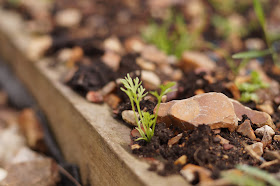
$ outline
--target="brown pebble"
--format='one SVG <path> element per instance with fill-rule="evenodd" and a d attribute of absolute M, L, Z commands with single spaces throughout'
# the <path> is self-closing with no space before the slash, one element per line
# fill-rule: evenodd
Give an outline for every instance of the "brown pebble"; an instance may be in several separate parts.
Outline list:
<path fill-rule="evenodd" d="M 142 147 L 138 144 L 135 144 L 131 145 L 131 147 L 132 150 L 136 149 L 140 149 Z"/>
<path fill-rule="evenodd" d="M 168 146 L 171 147 L 172 145 L 177 144 L 182 137 L 182 133 L 181 133 L 176 136 L 172 138 L 168 141 Z"/>
<path fill-rule="evenodd" d="M 228 140 L 224 138 L 219 135 L 216 135 L 216 137 L 218 137 L 221 141 L 220 142 L 222 145 L 227 144 L 229 144 L 229 140 Z"/>
<path fill-rule="evenodd" d="M 220 138 L 216 137 L 214 137 L 213 140 L 214 143 L 218 143 L 222 140 Z"/>
<path fill-rule="evenodd" d="M 103 101 L 103 96 L 100 91 L 89 91 L 86 96 L 86 99 L 91 102 L 96 103 L 102 103 Z"/>
<path fill-rule="evenodd" d="M 233 148 L 234 146 L 235 145 L 228 144 L 224 144 L 223 146 L 224 150 L 229 150 Z"/>
<path fill-rule="evenodd" d="M 175 165 L 179 165 L 178 164 L 182 165 L 186 164 L 187 160 L 187 156 L 185 155 L 183 155 L 177 159 L 174 163 Z"/>
<path fill-rule="evenodd" d="M 257 139 L 256 138 L 254 131 L 251 126 L 250 121 L 251 120 L 246 120 L 238 127 L 237 132 L 242 134 L 244 136 L 248 137 L 253 140 Z"/>
<path fill-rule="evenodd" d="M 275 141 L 280 141 L 280 135 L 275 135 L 274 138 Z"/>

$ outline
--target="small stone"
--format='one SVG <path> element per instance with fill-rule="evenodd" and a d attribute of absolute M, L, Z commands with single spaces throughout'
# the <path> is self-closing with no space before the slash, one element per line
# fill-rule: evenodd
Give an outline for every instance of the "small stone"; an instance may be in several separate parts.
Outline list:
<path fill-rule="evenodd" d="M 104 99 L 103 98 L 103 94 L 99 91 L 89 91 L 86 95 L 86 99 L 91 102 L 94 103 L 103 103 Z"/>
<path fill-rule="evenodd" d="M 177 159 L 174 163 L 176 165 L 180 165 L 178 164 L 182 165 L 186 164 L 187 160 L 187 156 L 185 155 L 183 155 Z"/>
<path fill-rule="evenodd" d="M 223 147 L 224 150 L 229 150 L 233 148 L 234 146 L 235 145 L 228 144 L 224 144 Z"/>
<path fill-rule="evenodd" d="M 263 147 L 264 149 L 267 145 L 271 144 L 272 140 L 272 136 L 266 131 L 265 130 L 261 143 L 263 143 Z"/>
<path fill-rule="evenodd" d="M 201 184 L 203 182 L 208 183 L 211 181 L 212 181 L 211 175 L 211 171 L 205 168 L 201 167 L 197 165 L 192 164 L 188 164 L 184 166 L 180 172 L 187 180 L 189 182 L 191 182 L 195 180 L 196 178 L 196 174 L 198 174 L 199 180 Z"/>
<path fill-rule="evenodd" d="M 14 163 L 12 164 L 26 162 L 43 159 L 46 158 L 42 156 L 34 151 L 33 151 L 26 147 L 21 147 L 23 148 L 19 149 L 18 153 L 14 156 L 10 163 Z"/>
<path fill-rule="evenodd" d="M 275 131 L 269 126 L 268 125 L 264 125 L 264 126 L 255 130 L 255 134 L 260 137 L 264 137 L 263 136 L 265 133 L 266 132 L 271 136 L 275 135 Z"/>
<path fill-rule="evenodd" d="M 40 59 L 51 46 L 52 44 L 52 38 L 49 36 L 41 36 L 39 37 L 33 38 L 30 43 L 28 49 L 27 54 L 30 59 L 34 61 Z"/>
<path fill-rule="evenodd" d="M 103 58 L 101 58 L 104 63 L 114 71 L 116 72 L 119 68 L 121 60 L 121 59 L 120 55 L 116 53 L 111 51 L 107 51 L 102 57 Z"/>
<path fill-rule="evenodd" d="M 104 99 L 104 100 L 113 110 L 118 108 L 118 106 L 121 101 L 121 99 L 116 95 L 111 93 L 111 94 L 106 95 Z"/>
<path fill-rule="evenodd" d="M 230 157 L 227 155 L 223 155 L 223 159 L 228 159 Z"/>
<path fill-rule="evenodd" d="M 139 56 L 136 60 L 136 62 L 140 67 L 142 70 L 153 71 L 156 69 L 156 65 L 155 64 L 148 61 L 140 57 Z"/>
<path fill-rule="evenodd" d="M 225 85 L 227 89 L 229 89 L 232 94 L 234 98 L 234 99 L 239 100 L 241 96 L 240 93 L 240 92 L 236 84 L 232 82 L 230 82 Z"/>
<path fill-rule="evenodd" d="M 68 9 L 60 10 L 55 16 L 55 20 L 57 24 L 58 25 L 64 27 L 73 27 L 79 25 L 80 22 L 82 18 L 82 16 L 81 12 L 77 9 L 76 9 L 70 8 L 72 9 Z"/>
<path fill-rule="evenodd" d="M 123 48 L 121 43 L 118 38 L 114 37 L 111 37 L 107 39 L 104 42 L 104 47 L 105 51 L 110 51 L 114 52 L 118 54 L 122 54 L 124 49 Z"/>
<path fill-rule="evenodd" d="M 143 82 L 144 87 L 148 89 L 152 89 L 152 90 L 156 89 L 160 86 L 161 82 L 160 78 L 153 72 L 151 71 L 142 70 L 144 71 L 141 71 L 141 78 Z"/>
<path fill-rule="evenodd" d="M 148 61 L 154 62 L 154 63 L 158 64 L 167 63 L 167 55 L 163 52 L 157 49 L 155 46 L 150 45 L 145 47 L 144 48 L 141 52 L 141 57 L 147 60 Z"/>
<path fill-rule="evenodd" d="M 131 132 L 131 136 L 136 138 L 141 137 L 141 135 L 138 130 L 134 128 Z"/>
<path fill-rule="evenodd" d="M 220 138 L 216 137 L 214 137 L 213 140 L 214 143 L 218 143 L 222 140 Z"/>
<path fill-rule="evenodd" d="M 158 122 L 163 122 L 167 124 L 168 124 L 172 123 L 171 116 L 170 118 L 168 114 L 170 109 L 177 101 L 178 100 L 174 100 L 166 103 L 161 103 L 159 107 L 158 115 L 158 119 L 157 122 L 160 123 Z M 158 106 L 158 105 L 154 108 L 156 109 Z M 155 113 L 155 110 L 154 111 Z"/>
<path fill-rule="evenodd" d="M 4 169 L 0 168 L 0 184 L 1 182 L 1 181 L 5 179 L 7 176 L 8 172 Z"/>
<path fill-rule="evenodd" d="M 237 128 L 237 132 L 242 134 L 244 136 L 248 137 L 253 140 L 257 139 L 256 138 L 254 131 L 251 126 L 250 121 L 251 120 L 246 120 Z"/>
<path fill-rule="evenodd" d="M 138 144 L 135 144 L 131 145 L 131 150 L 140 149 L 142 147 Z"/>
<path fill-rule="evenodd" d="M 13 158 L 18 152 L 21 148 L 25 146 L 25 138 L 20 134 L 19 133 L 19 129 L 16 127 L 18 126 L 12 126 L 8 128 L 0 131 L 0 165 L 1 167 L 6 165 L 10 163 Z"/>
<path fill-rule="evenodd" d="M 145 46 L 142 40 L 136 37 L 133 37 L 126 39 L 124 43 L 125 48 L 128 53 L 140 53 L 143 49 Z"/>
<path fill-rule="evenodd" d="M 196 94 L 194 95 L 204 94 L 206 92 L 202 89 L 198 89 L 197 90 L 196 89 L 194 93 Z"/>
<path fill-rule="evenodd" d="M 188 72 L 195 69 L 200 68 L 206 69 L 210 71 L 214 70 L 216 67 L 216 66 L 215 62 L 211 60 L 208 56 L 202 53 L 198 52 L 190 51 L 188 51 L 183 53 L 181 63 L 180 61 L 180 65 L 186 73 L 187 72 Z"/>
<path fill-rule="evenodd" d="M 177 144 L 182 137 L 184 135 L 181 133 L 176 136 L 170 139 L 169 138 L 168 145 L 170 147 L 175 144 Z"/>
<path fill-rule="evenodd" d="M 262 104 L 260 105 L 256 105 L 256 108 L 271 115 L 274 114 L 274 110 L 271 104 Z"/>
<path fill-rule="evenodd" d="M 100 91 L 103 96 L 105 96 L 112 92 L 116 89 L 116 83 L 114 81 L 110 81 L 112 82 L 107 83 Z"/>
<path fill-rule="evenodd" d="M 165 103 L 160 105 L 159 113 L 158 117 L 161 118 L 158 120 L 164 122 L 168 125 L 171 119 L 173 125 L 175 125 L 184 130 L 188 130 L 198 126 L 198 125 L 205 124 L 211 127 L 211 129 L 222 128 L 227 128 L 231 131 L 234 131 L 237 126 L 237 120 L 232 103 L 225 95 L 221 93 L 217 93 L 213 92 L 214 93 L 208 93 L 197 95 L 193 97 L 184 100 L 180 100 L 175 102 L 169 103 Z"/>
<path fill-rule="evenodd" d="M 249 50 L 260 50 L 264 49 L 265 45 L 264 41 L 262 39 L 258 38 L 248 38 L 250 39 L 246 39 L 245 42 L 245 47 Z"/>
<path fill-rule="evenodd" d="M 122 113 L 122 119 L 127 123 L 132 125 L 133 126 L 138 126 L 136 121 L 135 118 L 134 112 L 131 110 L 124 110 Z M 139 117 L 139 115 L 140 114 L 136 113 L 136 116 Z"/>
<path fill-rule="evenodd" d="M 32 148 L 33 149 L 40 150 L 44 151 L 46 147 L 45 148 L 44 141 L 44 134 L 41 125 L 36 117 L 36 116 L 35 112 L 31 109 L 24 109 L 20 114 L 18 118 L 18 122 L 21 130 L 24 135 L 26 138 L 28 146 Z"/>
<path fill-rule="evenodd" d="M 228 140 L 224 138 L 219 135 L 216 135 L 216 137 L 220 139 L 220 144 L 224 145 L 225 144 L 229 144 L 229 140 Z"/>
<path fill-rule="evenodd" d="M 280 141 L 280 135 L 275 135 L 273 139 L 276 141 Z"/>
<path fill-rule="evenodd" d="M 239 102 L 235 100 L 231 99 L 230 99 L 233 104 L 235 113 L 236 113 L 237 118 L 241 121 L 242 119 L 242 115 L 246 115 L 251 119 L 252 123 L 257 125 L 259 127 L 263 127 L 261 126 L 267 125 L 274 129 L 275 129 L 275 126 L 269 114 L 268 114 L 264 112 L 257 111 L 250 109 L 250 108 L 243 105 Z"/>
<path fill-rule="evenodd" d="M 53 160 L 49 158 L 44 158 L 46 159 L 37 160 L 26 162 L 18 163 L 9 165 L 7 168 L 8 175 L 6 177 L 1 183 L 1 185 L 31 185 L 35 186 L 50 185 L 56 185 L 60 178 L 59 177 L 59 173 L 58 168 L 56 164 Z"/>
<path fill-rule="evenodd" d="M 250 148 L 252 149 L 250 150 L 253 150 L 257 155 L 262 156 L 263 152 L 263 143 L 259 142 L 258 142 L 256 143 L 255 143 L 251 145 L 247 146 Z"/>

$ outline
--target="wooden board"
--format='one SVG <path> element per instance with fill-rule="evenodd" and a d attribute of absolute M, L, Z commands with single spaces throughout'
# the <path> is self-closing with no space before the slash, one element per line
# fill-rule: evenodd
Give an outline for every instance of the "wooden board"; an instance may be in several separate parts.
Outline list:
<path fill-rule="evenodd" d="M 26 31 L 23 23 L 18 15 L 0 9 L 0 56 L 9 63 L 16 74 L 24 83 L 31 92 L 48 118 L 53 132 L 64 155 L 67 161 L 77 164 L 80 168 L 83 184 L 100 185 L 131 185 L 135 186 L 140 185 L 159 185 L 163 186 L 168 185 L 189 185 L 181 176 L 177 175 L 166 177 L 162 177 L 153 172 L 148 171 L 149 164 L 132 155 L 129 146 L 130 140 L 129 136 L 130 132 L 129 128 L 113 119 L 106 105 L 101 105 L 91 104 L 60 82 L 61 72 L 59 69 L 53 69 L 48 67 L 47 58 L 36 62 L 30 60 L 26 55 L 30 41 L 30 37 Z"/>

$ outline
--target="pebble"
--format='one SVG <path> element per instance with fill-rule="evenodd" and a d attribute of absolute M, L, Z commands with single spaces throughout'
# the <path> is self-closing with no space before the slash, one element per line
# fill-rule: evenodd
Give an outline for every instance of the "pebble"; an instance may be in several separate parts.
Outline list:
<path fill-rule="evenodd" d="M 136 62 L 142 70 L 153 71 L 156 69 L 156 65 L 155 64 L 144 59 L 140 57 L 139 56 L 136 60 Z"/>
<path fill-rule="evenodd" d="M 104 99 L 104 100 L 113 110 L 118 108 L 118 106 L 121 101 L 121 99 L 115 94 L 111 93 L 111 94 L 106 95 Z"/>
<path fill-rule="evenodd" d="M 264 127 L 258 128 L 255 130 L 255 134 L 260 137 L 264 137 L 263 136 L 265 133 L 266 132 L 271 136 L 275 135 L 275 131 L 269 126 L 267 125 L 262 126 Z"/>
<path fill-rule="evenodd" d="M 271 145 L 272 139 L 272 137 L 267 130 L 266 132 L 265 130 L 261 143 L 263 143 L 263 148 L 267 147 L 270 143 Z"/>
<path fill-rule="evenodd" d="M 18 152 L 13 158 L 10 163 L 14 163 L 12 164 L 26 162 L 37 160 L 44 159 L 44 157 L 34 151 L 33 151 L 26 147 L 21 147 L 23 148 L 20 148 Z"/>
<path fill-rule="evenodd" d="M 252 149 L 250 150 L 253 150 L 257 155 L 262 156 L 263 152 L 263 143 L 259 142 L 258 142 L 256 143 L 255 143 L 251 145 L 247 146 L 250 148 Z"/>
<path fill-rule="evenodd" d="M 126 39 L 124 43 L 124 46 L 127 52 L 132 53 L 140 53 L 143 49 L 145 46 L 142 40 L 137 37 L 131 37 L 127 39 Z"/>
<path fill-rule="evenodd" d="M 29 46 L 28 47 L 27 54 L 30 59 L 34 61 L 40 59 L 51 46 L 52 44 L 52 38 L 49 36 L 41 36 L 39 37 L 33 38 L 30 42 Z"/>
<path fill-rule="evenodd" d="M 195 69 L 200 68 L 206 69 L 209 71 L 211 71 L 215 69 L 216 67 L 216 63 L 212 60 L 206 55 L 202 53 L 198 52 L 191 51 L 187 51 L 183 53 L 181 63 L 180 61 L 180 65 L 186 73 L 187 72 L 188 72 Z"/>
<path fill-rule="evenodd" d="M 250 109 L 250 108 L 243 105 L 239 102 L 235 100 L 231 99 L 230 99 L 233 104 L 235 112 L 235 113 L 237 117 L 241 122 L 242 118 L 242 115 L 246 114 L 251 120 L 253 124 L 255 124 L 259 127 L 261 127 L 265 125 L 267 125 L 275 129 L 275 126 L 269 114 L 265 113 L 266 112 L 257 111 Z"/>
<path fill-rule="evenodd" d="M 168 145 L 170 147 L 172 147 L 172 145 L 177 144 L 182 137 L 184 135 L 181 133 L 176 136 L 170 139 L 169 138 Z"/>
<path fill-rule="evenodd" d="M 229 140 L 228 140 L 224 138 L 219 135 L 216 135 L 216 138 L 220 139 L 220 144 L 224 145 L 225 144 L 229 144 Z"/>
<path fill-rule="evenodd" d="M 168 59 L 167 61 L 167 55 L 163 52 L 158 49 L 154 46 L 153 45 L 149 45 L 145 47 L 144 48 L 141 52 L 141 57 L 149 61 L 153 62 L 157 64 L 167 63 Z"/>
<path fill-rule="evenodd" d="M 82 16 L 81 12 L 77 9 L 76 9 L 70 8 L 72 9 L 68 9 L 60 10 L 55 16 L 55 20 L 57 24 L 58 25 L 64 27 L 69 27 L 67 28 L 73 27 L 79 25 L 80 22 L 82 18 Z"/>
<path fill-rule="evenodd" d="M 44 159 L 37 160 L 19 163 L 14 164 L 10 164 L 7 168 L 8 175 L 5 178 L 5 179 L 0 182 L 1 185 L 37 185 L 56 185 L 56 183 L 60 180 L 59 175 L 59 171 L 57 165 L 52 159 L 48 158 L 44 158 Z"/>
<path fill-rule="evenodd" d="M 103 103 L 104 100 L 103 95 L 100 91 L 89 91 L 86 95 L 86 99 L 91 102 L 94 103 Z"/>
<path fill-rule="evenodd" d="M 131 150 L 140 149 L 142 147 L 138 144 L 135 144 L 131 145 Z"/>
<path fill-rule="evenodd" d="M 35 112 L 31 109 L 24 109 L 20 114 L 18 118 L 18 123 L 23 134 L 26 138 L 27 143 L 30 148 L 38 150 L 43 150 L 45 149 L 44 143 L 44 133 L 42 128 L 41 125 L 36 117 L 36 116 Z"/>
<path fill-rule="evenodd" d="M 276 141 L 280 141 L 280 135 L 275 135 L 273 139 Z"/>
<path fill-rule="evenodd" d="M 141 78 L 143 82 L 143 86 L 147 89 L 154 90 L 158 88 L 161 84 L 161 80 L 160 79 L 154 72 L 150 71 L 142 70 L 141 74 Z"/>
<path fill-rule="evenodd" d="M 192 164 L 188 164 L 184 166 L 180 172 L 182 175 L 182 176 L 186 178 L 188 182 L 191 182 L 194 181 L 196 178 L 197 173 L 199 178 L 200 183 L 204 182 L 210 183 L 208 182 L 212 181 L 211 175 L 211 171 L 205 168 L 201 167 L 197 165 Z"/>
<path fill-rule="evenodd" d="M 122 45 L 118 38 L 114 37 L 109 37 L 111 38 L 108 38 L 104 41 L 103 46 L 105 51 L 110 51 L 120 54 L 122 54 L 124 50 Z"/>
<path fill-rule="evenodd" d="M 233 146 L 235 145 L 229 144 L 224 144 L 223 147 L 224 150 L 229 150 L 235 147 Z"/>
<path fill-rule="evenodd" d="M 260 105 L 256 105 L 256 108 L 271 115 L 274 114 L 274 110 L 272 104 L 266 103 Z"/>
<path fill-rule="evenodd" d="M 177 159 L 174 163 L 176 165 L 180 165 L 178 164 L 182 165 L 186 164 L 187 160 L 187 156 L 185 155 L 183 155 Z"/>
<path fill-rule="evenodd" d="M 251 126 L 250 120 L 246 120 L 237 128 L 237 132 L 242 134 L 242 135 L 251 138 L 249 139 L 255 140 L 256 138 L 254 131 Z"/>
<path fill-rule="evenodd" d="M 138 126 L 137 121 L 136 123 L 135 116 L 133 110 L 124 110 L 121 115 L 122 115 L 122 119 L 127 123 L 132 125 L 133 126 Z M 137 117 L 139 117 L 139 115 L 140 114 L 136 113 Z"/>
<path fill-rule="evenodd" d="M 160 105 L 159 114 L 158 113 L 159 120 L 164 122 L 168 125 L 172 120 L 172 124 L 184 130 L 188 130 L 198 126 L 198 125 L 205 124 L 211 127 L 211 129 L 222 128 L 227 128 L 231 131 L 234 131 L 237 126 L 237 120 L 232 103 L 225 95 L 221 93 L 208 93 L 197 95 L 193 97 L 186 99 L 173 102 L 164 103 Z"/>
<path fill-rule="evenodd" d="M 114 71 L 116 72 L 119 68 L 121 60 L 121 56 L 120 55 L 116 53 L 111 51 L 107 51 L 101 58 L 102 61 L 109 67 Z"/>

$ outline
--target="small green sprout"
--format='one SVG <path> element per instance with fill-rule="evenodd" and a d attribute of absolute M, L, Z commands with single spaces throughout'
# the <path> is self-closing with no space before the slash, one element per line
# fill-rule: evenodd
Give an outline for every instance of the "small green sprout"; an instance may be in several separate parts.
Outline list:
<path fill-rule="evenodd" d="M 253 101 L 258 102 L 259 100 L 257 94 L 254 92 L 256 91 L 263 88 L 268 88 L 269 85 L 268 84 L 263 82 L 261 78 L 259 73 L 255 71 L 252 71 L 251 73 L 251 77 L 250 82 L 246 82 L 239 84 L 237 84 L 238 89 L 241 91 L 241 96 L 240 101 L 242 102 L 246 102 Z"/>
<path fill-rule="evenodd" d="M 278 61 L 278 55 L 276 50 L 275 47 L 273 47 L 272 43 L 273 41 L 271 37 L 269 37 L 269 34 L 267 28 L 266 20 L 262 6 L 260 0 L 254 0 L 254 10 L 262 29 L 264 33 L 265 40 L 268 47 L 268 49 L 260 51 L 258 50 L 249 51 L 245 52 L 238 53 L 233 55 L 232 57 L 235 59 L 248 59 L 261 57 L 269 55 L 271 55 L 273 60 L 276 65 L 280 66 L 280 61 Z"/>
<path fill-rule="evenodd" d="M 240 186 L 245 186 L 243 185 L 250 186 L 264 186 L 268 184 L 273 186 L 277 186 L 280 185 L 280 181 L 278 180 L 267 172 L 256 167 L 248 166 L 250 165 L 237 165 L 237 169 L 241 170 L 243 173 L 244 174 L 240 174 L 233 172 L 222 172 L 222 178 L 226 180 L 233 184 Z"/>
<path fill-rule="evenodd" d="M 143 30 L 142 35 L 143 38 L 149 43 L 153 44 L 168 55 L 174 55 L 178 58 L 181 58 L 182 53 L 186 50 L 194 48 L 196 44 L 199 39 L 198 38 L 200 35 L 200 31 L 197 31 L 192 33 L 188 31 L 186 22 L 185 21 L 183 16 L 179 14 L 173 16 L 174 12 L 170 17 L 169 19 L 165 20 L 161 24 L 157 22 L 154 21 L 149 24 L 147 28 Z"/>
<path fill-rule="evenodd" d="M 152 138 L 154 135 L 155 127 L 157 119 L 158 114 L 159 106 L 162 100 L 162 97 L 168 93 L 174 91 L 170 88 L 175 85 L 175 82 L 171 82 L 165 85 L 161 85 L 160 87 L 161 91 L 159 95 L 156 91 L 150 93 L 153 95 L 157 98 L 158 102 L 158 103 L 155 115 L 148 113 L 150 112 L 145 112 L 141 111 L 140 106 L 140 101 L 149 93 L 145 92 L 145 88 L 143 88 L 142 84 L 142 80 L 141 82 L 137 76 L 133 81 L 129 74 L 128 73 L 126 78 L 121 80 L 121 81 L 125 88 L 121 88 L 121 90 L 125 92 L 128 96 L 130 100 L 133 112 L 134 112 L 135 120 L 138 126 L 136 128 L 139 132 L 141 136 L 135 140 L 144 140 L 148 142 L 150 142 Z M 139 115 L 140 121 L 138 118 L 136 112 L 137 108 L 137 111 Z M 136 105 L 136 110 L 135 107 L 135 106 Z"/>

